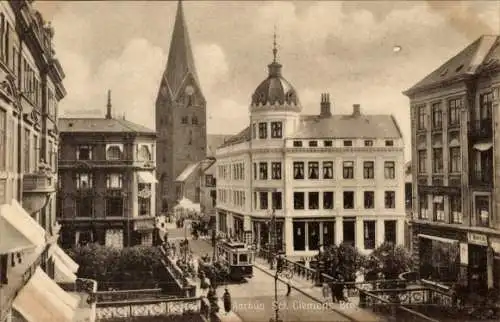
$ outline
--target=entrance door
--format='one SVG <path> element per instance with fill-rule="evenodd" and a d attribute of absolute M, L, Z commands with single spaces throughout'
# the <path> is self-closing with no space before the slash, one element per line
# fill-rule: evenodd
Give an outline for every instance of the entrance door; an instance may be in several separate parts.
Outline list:
<path fill-rule="evenodd" d="M 475 293 L 481 293 L 486 291 L 487 287 L 487 247 L 477 245 L 469 244 L 468 249 L 469 270 L 468 271 L 469 289 Z"/>

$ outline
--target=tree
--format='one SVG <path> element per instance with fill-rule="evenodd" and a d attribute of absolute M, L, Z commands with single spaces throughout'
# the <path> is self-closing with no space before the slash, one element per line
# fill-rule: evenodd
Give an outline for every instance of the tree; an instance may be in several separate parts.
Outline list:
<path fill-rule="evenodd" d="M 355 281 L 355 274 L 358 269 L 362 267 L 365 261 L 365 257 L 361 254 L 358 251 L 352 244 L 343 243 L 340 245 L 331 245 L 325 248 L 325 250 L 322 255 L 324 260 L 326 273 L 334 277 L 338 272 L 342 275 L 346 281 Z"/>
<path fill-rule="evenodd" d="M 397 279 L 400 274 L 409 270 L 412 264 L 411 254 L 402 246 L 387 242 L 385 242 L 373 251 L 365 267 L 368 271 L 376 274 L 383 273 L 386 279 Z"/>

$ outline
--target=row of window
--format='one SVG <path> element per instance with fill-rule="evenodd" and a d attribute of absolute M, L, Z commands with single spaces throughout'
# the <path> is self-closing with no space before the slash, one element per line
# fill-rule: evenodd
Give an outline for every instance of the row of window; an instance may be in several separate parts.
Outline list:
<path fill-rule="evenodd" d="M 95 177 L 95 173 L 76 173 L 74 179 L 74 183 L 77 190 L 81 190 L 92 189 L 96 186 L 94 185 Z M 112 173 L 110 174 L 106 174 L 106 189 L 123 189 L 124 175 L 120 173 Z M 58 179 L 58 183 L 60 190 L 62 187 L 62 181 L 60 175 Z"/>
<path fill-rule="evenodd" d="M 331 245 L 335 244 L 335 222 L 313 222 L 293 221 L 293 242 L 295 251 L 319 250 L 320 245 Z M 363 245 L 365 250 L 374 249 L 376 245 L 377 234 L 376 225 L 376 221 L 372 220 L 365 220 L 363 223 Z M 355 218 L 344 218 L 342 224 L 343 242 L 358 247 L 362 245 L 356 245 L 356 223 Z M 385 231 L 384 241 L 393 243 L 397 242 L 396 236 L 397 234 L 397 222 L 394 220 L 386 220 L 384 223 L 384 233 Z"/>
<path fill-rule="evenodd" d="M 343 140 L 343 146 L 346 147 L 353 147 L 353 140 Z M 311 147 L 318 147 L 318 141 L 316 140 L 309 140 L 308 142 L 308 146 Z M 323 146 L 326 147 L 332 147 L 333 145 L 333 140 L 324 140 L 323 142 Z M 293 142 L 293 146 L 296 147 L 303 147 L 303 141 L 299 140 L 294 140 Z M 367 147 L 371 147 L 375 144 L 373 140 L 364 140 L 364 146 Z M 385 140 L 385 145 L 386 147 L 390 147 L 394 146 L 394 140 Z"/>
<path fill-rule="evenodd" d="M 460 196 L 451 195 L 446 198 L 441 195 L 432 195 L 432 220 L 436 222 L 440 222 L 456 224 L 463 224 L 462 201 Z M 481 227 L 489 227 L 490 223 L 490 196 L 474 196 L 473 225 Z M 419 208 L 418 215 L 419 219 L 426 220 L 430 219 L 428 196 L 422 193 L 419 197 Z M 448 205 L 448 215 L 445 211 L 444 205 L 447 198 Z"/>
<path fill-rule="evenodd" d="M 322 204 L 320 204 L 320 192 L 312 191 L 307 193 L 307 205 L 306 202 L 306 192 L 294 192 L 293 195 L 294 210 L 305 210 L 306 208 L 310 210 L 319 210 L 321 205 L 321 209 L 328 210 L 334 209 L 334 191 L 322 191 Z M 255 207 L 261 210 L 275 209 L 279 210 L 282 209 L 282 192 L 254 192 L 254 203 Z M 355 209 L 355 191 L 343 191 L 343 209 Z M 395 191 L 384 191 L 384 207 L 387 209 L 394 209 L 396 205 L 396 196 Z M 364 209 L 375 209 L 375 191 L 363 191 L 364 201 Z M 271 209 L 269 206 L 269 193 L 271 197 Z"/>
<path fill-rule="evenodd" d="M 461 163 L 461 151 L 460 147 L 450 147 L 449 150 L 449 173 L 460 173 L 462 168 Z M 432 148 L 432 173 L 443 173 L 444 169 L 444 165 L 443 148 Z M 428 153 L 427 149 L 423 150 L 418 150 L 418 173 L 427 173 L 427 157 Z"/>
<path fill-rule="evenodd" d="M 460 113 L 463 106 L 463 100 L 460 98 L 456 99 L 452 99 L 448 101 L 448 127 L 458 127 L 460 124 Z M 443 128 L 443 111 L 442 102 L 436 102 L 431 105 L 431 121 L 432 129 L 438 130 Z M 417 109 L 417 130 L 425 130 L 427 127 L 427 117 L 426 119 L 427 111 L 427 105 L 420 105 L 416 107 Z"/>
<path fill-rule="evenodd" d="M 93 153 L 95 147 L 91 145 L 79 145 L 76 150 L 76 160 L 94 160 L 95 156 Z M 119 145 L 108 145 L 106 148 L 106 160 L 122 160 L 124 157 L 123 146 Z M 152 153 L 148 145 L 143 144 L 136 146 L 136 151 L 139 161 L 152 161 Z"/>
<path fill-rule="evenodd" d="M 265 122 L 253 123 L 252 126 L 252 139 L 256 139 L 257 137 L 260 139 L 267 139 L 268 137 L 268 127 L 270 127 L 270 135 L 269 137 L 273 139 L 279 139 L 283 137 L 283 123 L 281 122 L 276 121 L 274 122 L 269 122 L 271 123 Z"/>

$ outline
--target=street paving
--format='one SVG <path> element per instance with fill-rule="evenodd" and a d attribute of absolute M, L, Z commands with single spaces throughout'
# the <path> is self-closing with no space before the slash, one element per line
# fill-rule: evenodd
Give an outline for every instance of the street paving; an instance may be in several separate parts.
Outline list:
<path fill-rule="evenodd" d="M 245 283 L 226 285 L 232 297 L 232 309 L 243 321 L 262 322 L 268 322 L 275 316 L 274 293 L 274 278 L 254 267 L 254 276 Z M 316 321 L 320 322 L 327 321 L 350 321 L 341 315 L 340 315 L 319 303 L 292 289 L 290 296 L 286 297 L 286 284 L 278 283 L 278 306 L 280 310 L 279 318 L 284 321 L 296 322 L 303 321 Z M 212 248 L 210 244 L 210 240 L 189 240 L 190 250 L 197 256 L 202 256 L 206 254 L 212 255 Z M 169 237 L 173 235 L 176 237 L 184 234 L 183 229 L 174 229 L 178 231 L 170 233 L 173 229 L 169 231 Z M 218 289 L 218 296 L 221 297 L 224 291 L 224 287 Z M 220 313 L 224 312 L 222 307 Z"/>

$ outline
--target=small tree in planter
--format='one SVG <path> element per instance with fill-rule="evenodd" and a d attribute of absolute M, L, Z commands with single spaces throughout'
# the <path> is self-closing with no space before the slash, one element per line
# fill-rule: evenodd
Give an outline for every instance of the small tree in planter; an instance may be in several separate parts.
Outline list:
<path fill-rule="evenodd" d="M 385 279 L 397 279 L 400 274 L 408 271 L 412 265 L 412 261 L 411 254 L 403 247 L 399 245 L 395 245 L 392 243 L 386 242 L 374 250 L 367 262 L 366 268 L 369 272 L 377 275 L 381 273 L 383 274 Z M 392 287 L 392 285 L 388 285 L 388 287 Z"/>
<path fill-rule="evenodd" d="M 323 254 L 325 263 L 325 269 L 328 274 L 334 277 L 339 273 L 344 277 L 345 281 L 355 281 L 355 274 L 358 269 L 362 267 L 365 261 L 365 257 L 361 254 L 358 251 L 355 247 L 347 243 L 343 243 L 340 245 L 331 245 L 325 248 L 325 250 Z"/>

